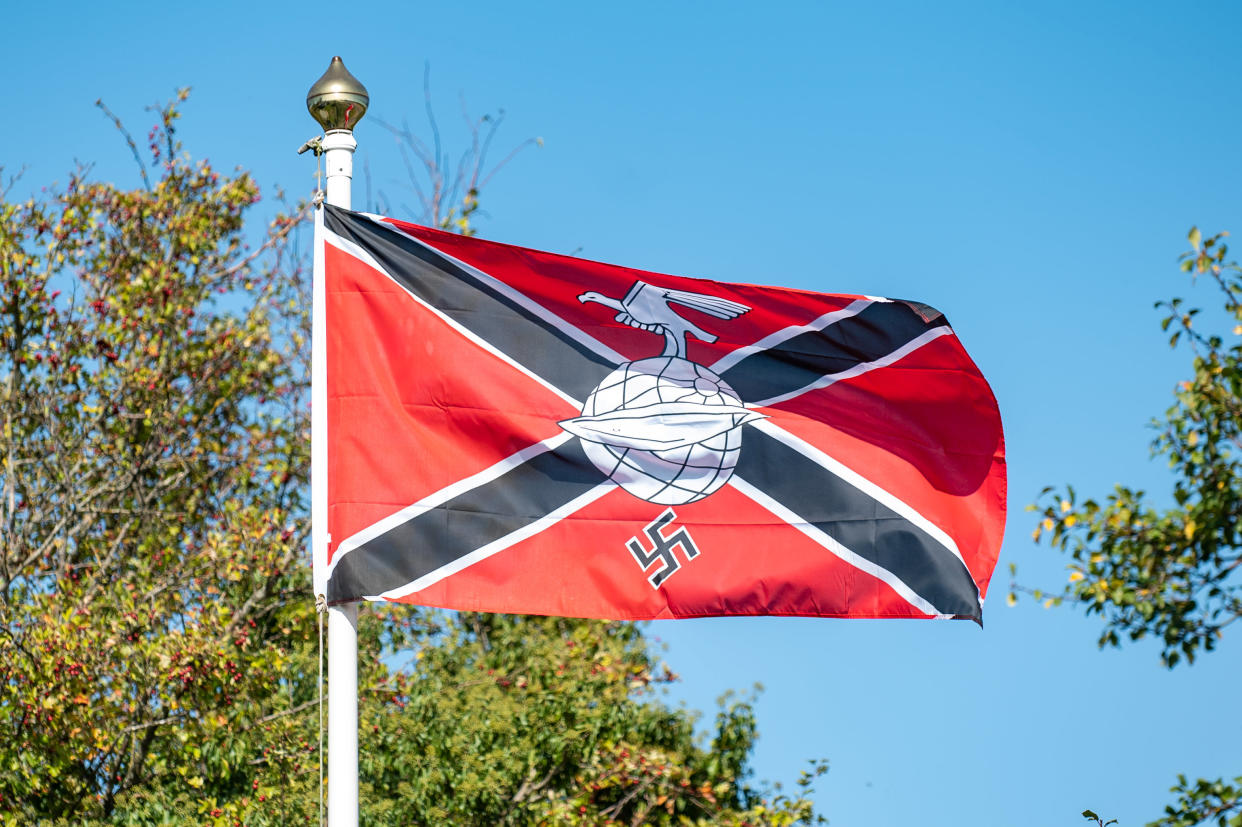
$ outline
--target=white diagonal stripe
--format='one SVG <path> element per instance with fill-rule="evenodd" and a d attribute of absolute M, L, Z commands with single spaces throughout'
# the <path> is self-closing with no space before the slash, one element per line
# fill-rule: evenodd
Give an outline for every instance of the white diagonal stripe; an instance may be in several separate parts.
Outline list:
<path fill-rule="evenodd" d="M 736 349 L 725 355 L 709 368 L 718 375 L 733 367 L 748 356 L 767 350 L 804 333 L 817 331 L 862 312 L 865 308 L 876 302 L 886 302 L 890 300 L 871 297 L 856 300 L 843 308 L 826 313 L 806 324 L 787 327 L 777 331 L 750 345 Z"/>
<path fill-rule="evenodd" d="M 521 541 L 541 532 L 568 516 L 583 508 L 616 488 L 615 483 L 608 481 L 600 484 L 554 510 L 545 516 L 483 546 L 403 586 L 372 596 L 364 596 L 365 600 L 394 600 L 422 590 Z"/>
<path fill-rule="evenodd" d="M 476 279 L 555 327 L 578 343 L 590 349 L 617 365 L 630 360 L 608 346 L 583 332 L 575 325 L 568 322 L 508 284 L 461 260 L 376 215 L 363 213 L 362 215 L 378 224 L 411 240 L 423 247 L 452 262 Z"/>
<path fill-rule="evenodd" d="M 905 600 L 921 612 L 937 618 L 948 618 L 953 616 L 940 613 L 929 603 L 917 594 L 893 573 L 862 557 L 806 521 L 756 487 L 735 475 L 727 484 L 731 486 L 763 507 L 845 562 L 883 581 Z"/>
<path fill-rule="evenodd" d="M 952 329 L 945 324 L 927 331 L 893 351 L 873 361 L 860 363 L 840 372 L 825 375 L 801 388 L 763 400 L 747 401 L 748 407 L 762 407 L 774 405 L 795 398 L 813 390 L 827 387 L 839 381 L 855 377 L 876 369 L 891 365 L 940 336 L 953 334 Z"/>
<path fill-rule="evenodd" d="M 943 530 L 930 521 L 916 509 L 883 488 L 809 443 L 783 429 L 769 419 L 751 422 L 750 427 L 756 428 L 793 449 L 872 498 L 919 528 L 952 553 L 970 571 L 953 539 Z"/>
<path fill-rule="evenodd" d="M 574 398 L 515 360 L 509 355 L 500 350 L 412 292 L 389 272 L 362 247 L 324 228 L 324 241 L 356 258 L 365 264 L 383 275 L 399 287 L 416 302 L 431 312 L 458 333 L 486 351 L 533 380 L 578 410 L 582 410 L 582 402 Z"/>
<path fill-rule="evenodd" d="M 536 456 L 555 449 L 575 437 L 565 432 L 522 449 L 478 473 L 462 479 L 418 501 L 350 536 L 339 545 L 328 568 L 329 573 L 335 568 L 338 561 L 347 553 L 399 526 L 473 489 L 497 479 L 508 471 L 521 465 Z"/>

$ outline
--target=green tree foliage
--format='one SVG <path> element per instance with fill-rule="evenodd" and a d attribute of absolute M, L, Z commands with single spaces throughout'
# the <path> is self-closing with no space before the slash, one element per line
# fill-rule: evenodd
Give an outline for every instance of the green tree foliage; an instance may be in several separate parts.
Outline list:
<path fill-rule="evenodd" d="M 1173 475 L 1172 508 L 1153 505 L 1144 491 L 1118 486 L 1105 500 L 1079 500 L 1073 488 L 1045 489 L 1034 509 L 1043 513 L 1033 536 L 1070 556 L 1068 585 L 1049 601 L 1074 603 L 1103 618 L 1100 646 L 1153 636 L 1160 640 L 1162 663 L 1171 668 L 1213 649 L 1227 627 L 1242 617 L 1242 399 L 1242 267 L 1230 260 L 1224 232 L 1205 241 L 1196 227 L 1189 234 L 1190 250 L 1181 257 L 1181 271 L 1208 282 L 1219 294 L 1228 331 L 1202 329 L 1200 311 L 1177 298 L 1156 305 L 1167 313 L 1161 324 L 1172 346 L 1187 345 L 1193 353 L 1192 377 L 1178 384 L 1174 404 L 1153 425 L 1157 433 L 1152 445 L 1153 455 L 1166 458 Z M 1242 826 L 1242 776 L 1231 785 L 1223 780 L 1189 782 L 1183 777 L 1173 789 L 1179 799 L 1156 825 L 1180 827 L 1203 823 Z"/>
<path fill-rule="evenodd" d="M 319 813 L 317 633 L 307 567 L 308 271 L 293 242 L 310 215 L 304 207 L 276 215 L 260 234 L 246 216 L 260 195 L 248 173 L 223 174 L 185 155 L 175 137 L 178 101 L 161 109 L 145 150 L 144 187 L 129 190 L 93 181 L 86 169 L 39 197 L 17 202 L 0 192 L 0 641 L 0 824 L 315 824 Z M 376 605 L 360 618 L 363 817 L 367 824 L 689 824 L 784 825 L 817 821 L 806 794 L 824 765 L 812 764 L 793 797 L 750 783 L 747 762 L 757 734 L 752 704 L 730 699 L 720 708 L 710 741 L 696 738 L 694 715 L 659 702 L 658 689 L 673 679 L 633 624 L 458 614 Z"/>
<path fill-rule="evenodd" d="M 816 761 L 799 780 L 799 796 L 790 798 L 748 785 L 747 760 L 758 732 L 751 704 L 727 697 L 721 704 L 709 744 L 696 742 L 693 716 L 658 702 L 657 690 L 677 677 L 651 655 L 638 627 L 629 623 L 476 614 L 444 615 L 427 612 L 419 616 L 428 632 L 413 669 L 396 671 L 362 713 L 362 734 L 369 745 L 362 758 L 362 798 L 371 803 L 365 819 L 375 825 L 396 823 L 416 812 L 418 824 L 559 825 L 779 825 L 818 822 L 803 794 L 826 766 Z"/>
<path fill-rule="evenodd" d="M 49 196 L 0 206 L 0 386 L 4 397 L 0 445 L 0 630 L 6 655 L 0 662 L 0 809 L 23 825 L 35 817 L 69 820 L 113 817 L 141 791 L 165 785 L 196 799 L 209 788 L 228 796 L 252 786 L 265 766 L 284 774 L 314 763 L 314 756 L 284 724 L 285 711 L 314 697 L 314 674 L 290 669 L 291 658 L 311 652 L 314 612 L 304 607 L 304 492 L 306 479 L 305 374 L 297 345 L 305 334 L 298 265 L 289 259 L 287 241 L 299 219 L 277 215 L 258 249 L 247 250 L 242 217 L 259 192 L 249 175 L 222 176 L 209 165 L 185 159 L 175 139 L 176 108 L 167 106 L 147 146 L 158 173 L 147 187 L 129 191 L 90 181 L 84 169 Z"/>

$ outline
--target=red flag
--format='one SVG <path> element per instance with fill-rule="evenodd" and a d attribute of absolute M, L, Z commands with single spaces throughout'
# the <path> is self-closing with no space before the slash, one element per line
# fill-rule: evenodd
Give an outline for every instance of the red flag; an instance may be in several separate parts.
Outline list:
<path fill-rule="evenodd" d="M 979 617 L 1000 544 L 1005 514 L 1005 465 L 1000 417 L 990 389 L 941 313 L 921 303 L 709 281 L 651 273 L 448 234 L 398 221 L 326 207 L 316 244 L 326 282 L 329 542 L 315 572 L 331 603 L 380 598 L 455 609 L 626 619 L 744 614 L 862 617 Z"/>

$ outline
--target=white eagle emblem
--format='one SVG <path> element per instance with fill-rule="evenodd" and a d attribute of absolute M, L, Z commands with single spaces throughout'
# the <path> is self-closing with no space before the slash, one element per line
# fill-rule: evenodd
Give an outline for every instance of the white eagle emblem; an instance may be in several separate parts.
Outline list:
<path fill-rule="evenodd" d="M 617 311 L 615 320 L 633 327 L 663 334 L 665 338 L 664 356 L 686 357 L 685 335 L 692 335 L 707 343 L 715 342 L 717 337 L 695 325 L 674 311 L 670 304 L 681 305 L 720 319 L 732 319 L 749 311 L 749 307 L 735 302 L 703 294 L 657 287 L 637 280 L 620 301 L 593 291 L 578 296 L 580 302 L 596 302 Z"/>
<path fill-rule="evenodd" d="M 578 301 L 598 303 L 616 311 L 615 320 L 631 327 L 663 335 L 666 343 L 661 356 L 620 364 L 587 398 L 581 416 L 560 422 L 561 427 L 581 439 L 588 458 L 603 473 L 633 495 L 658 504 L 679 505 L 700 500 L 722 487 L 729 479 L 740 456 L 742 425 L 764 416 L 746 407 L 732 388 L 713 371 L 686 358 L 686 335 L 710 343 L 718 338 L 682 316 L 672 306 L 679 305 L 719 319 L 733 319 L 751 310 L 743 304 L 703 294 L 662 288 L 637 280 L 621 300 L 592 291 L 581 294 Z"/>

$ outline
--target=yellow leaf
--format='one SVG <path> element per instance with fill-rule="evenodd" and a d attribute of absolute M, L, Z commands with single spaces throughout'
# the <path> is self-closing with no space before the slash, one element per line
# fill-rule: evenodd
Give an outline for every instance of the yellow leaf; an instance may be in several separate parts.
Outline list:
<path fill-rule="evenodd" d="M 1236 335 L 1242 335 L 1242 325 L 1236 325 L 1233 329 L 1233 333 Z"/>
<path fill-rule="evenodd" d="M 200 788 L 203 786 L 204 782 L 202 778 L 197 776 L 187 779 L 187 783 L 191 786 L 195 788 Z"/>
<path fill-rule="evenodd" d="M 1066 513 L 1070 511 L 1072 506 L 1068 500 L 1062 500 L 1060 504 L 1060 508 L 1062 513 Z"/>
<path fill-rule="evenodd" d="M 1015 594 L 1011 592 L 1007 595 L 1006 600 L 1007 606 L 1012 607 L 1016 605 L 1017 599 Z"/>
<path fill-rule="evenodd" d="M 1071 527 L 1076 524 L 1077 520 L 1076 516 L 1071 514 L 1065 517 L 1063 522 L 1066 527 Z"/>
<path fill-rule="evenodd" d="M 1053 598 L 1049 598 L 1044 601 L 1043 606 L 1045 609 L 1049 609 L 1055 604 L 1055 600 Z"/>
<path fill-rule="evenodd" d="M 1052 530 L 1054 527 L 1054 521 L 1050 518 L 1045 518 L 1042 524 L 1044 530 Z"/>
<path fill-rule="evenodd" d="M 1073 571 L 1069 576 L 1069 582 L 1074 583 L 1084 579 L 1084 574 L 1080 571 Z"/>
<path fill-rule="evenodd" d="M 1184 535 L 1188 541 L 1193 539 L 1197 527 L 1195 521 L 1191 520 L 1184 526 Z"/>

